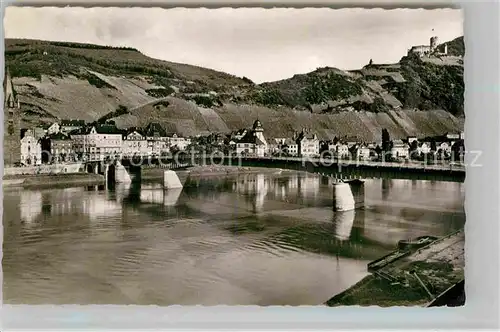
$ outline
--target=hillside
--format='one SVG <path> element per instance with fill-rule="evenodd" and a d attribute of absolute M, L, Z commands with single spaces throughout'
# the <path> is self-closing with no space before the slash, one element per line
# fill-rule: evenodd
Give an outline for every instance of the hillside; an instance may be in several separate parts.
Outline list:
<path fill-rule="evenodd" d="M 143 125 L 153 120 L 162 122 L 170 130 L 185 135 L 193 135 L 211 131 L 226 132 L 250 125 L 258 117 L 263 123 L 268 136 L 275 137 L 287 136 L 304 126 L 314 129 L 323 138 L 348 135 L 361 136 L 368 140 L 379 139 L 381 128 L 387 128 L 393 137 L 403 137 L 407 135 L 430 135 L 459 130 L 463 128 L 463 66 L 460 58 L 435 59 L 403 58 L 398 64 L 368 65 L 359 70 L 348 72 L 333 68 L 321 68 L 308 74 L 296 75 L 289 79 L 257 85 L 247 79 L 204 68 L 152 59 L 131 48 L 117 48 L 95 45 L 29 40 L 6 39 L 6 61 L 21 101 L 25 125 L 49 122 L 55 119 L 81 119 L 92 121 L 102 118 L 113 119 L 121 126 Z M 463 38 L 449 42 L 449 50 L 463 53 Z"/>

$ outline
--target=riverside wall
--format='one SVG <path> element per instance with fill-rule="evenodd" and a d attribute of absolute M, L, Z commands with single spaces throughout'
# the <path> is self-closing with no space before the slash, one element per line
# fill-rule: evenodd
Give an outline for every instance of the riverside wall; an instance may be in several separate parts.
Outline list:
<path fill-rule="evenodd" d="M 25 167 L 5 167 L 3 176 L 8 178 L 9 176 L 24 175 L 37 175 L 67 173 L 77 173 L 84 172 L 84 163 L 69 163 L 67 164 L 41 165 L 37 166 Z"/>

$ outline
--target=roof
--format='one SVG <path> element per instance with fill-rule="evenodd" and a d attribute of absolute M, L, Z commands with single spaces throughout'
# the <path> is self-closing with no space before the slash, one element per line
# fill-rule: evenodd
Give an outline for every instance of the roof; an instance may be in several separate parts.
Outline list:
<path fill-rule="evenodd" d="M 150 122 L 144 130 L 145 135 L 149 137 L 166 137 L 166 133 L 165 129 L 161 126 L 161 124 L 156 122 L 152 122 L 151 124 Z"/>
<path fill-rule="evenodd" d="M 401 139 L 395 139 L 397 140 L 393 140 L 393 144 L 394 148 L 396 146 L 404 146 L 408 144 L 404 143 Z"/>
<path fill-rule="evenodd" d="M 360 139 L 356 136 L 345 136 L 345 137 L 341 139 L 346 142 L 358 142 L 359 140 Z"/>
<path fill-rule="evenodd" d="M 237 135 L 241 135 L 248 131 L 248 129 L 241 129 L 237 131 L 236 134 Z"/>
<path fill-rule="evenodd" d="M 30 130 L 31 129 L 21 128 L 20 132 L 21 136 L 21 139 L 24 138 L 24 137 L 27 133 L 31 133 L 29 132 Z"/>
<path fill-rule="evenodd" d="M 256 120 L 255 121 L 252 128 L 255 130 L 256 129 L 263 129 L 262 126 L 261 122 L 258 119 Z"/>
<path fill-rule="evenodd" d="M 9 69 L 7 68 L 4 80 L 3 89 L 4 87 L 4 102 L 7 106 L 10 102 L 15 103 L 17 102 L 17 94 L 13 86 L 13 84 L 11 78 Z"/>
<path fill-rule="evenodd" d="M 48 136 L 49 139 L 54 140 L 70 140 L 70 138 L 69 136 L 64 134 L 60 132 L 59 133 L 53 134 Z"/>
<path fill-rule="evenodd" d="M 299 135 L 297 139 L 297 141 L 300 141 L 304 139 L 311 140 L 318 140 L 318 138 L 316 134 L 311 133 L 302 131 Z"/>
<path fill-rule="evenodd" d="M 42 128 L 46 130 L 48 129 L 55 124 L 58 124 L 56 123 L 48 123 L 50 124 L 45 124 L 41 125 Z"/>
<path fill-rule="evenodd" d="M 115 125 L 111 125 L 103 124 L 104 125 L 100 125 L 94 126 L 98 134 L 122 134 L 123 132 L 122 130 L 118 129 Z"/>
<path fill-rule="evenodd" d="M 136 132 L 142 136 L 146 136 L 143 129 L 141 128 L 134 127 L 130 127 L 123 131 L 123 135 L 126 136 L 127 136 L 135 132 Z"/>
<path fill-rule="evenodd" d="M 262 141 L 256 136 L 254 131 L 250 131 L 252 132 L 248 132 L 238 143 L 245 143 L 261 145 L 265 145 L 266 144 Z"/>
<path fill-rule="evenodd" d="M 100 125 L 96 125 L 88 126 L 73 130 L 68 134 L 73 135 L 86 135 L 90 134 L 91 130 L 95 128 L 97 133 L 100 134 L 123 134 L 123 131 L 117 128 L 116 126 L 107 124 L 104 124 Z"/>
<path fill-rule="evenodd" d="M 297 144 L 293 139 L 287 138 L 284 143 L 284 145 L 290 146 L 291 145 L 297 145 Z"/>
<path fill-rule="evenodd" d="M 69 119 L 71 120 L 65 119 L 66 120 L 61 120 L 60 126 L 85 126 L 85 120 L 79 120 Z"/>

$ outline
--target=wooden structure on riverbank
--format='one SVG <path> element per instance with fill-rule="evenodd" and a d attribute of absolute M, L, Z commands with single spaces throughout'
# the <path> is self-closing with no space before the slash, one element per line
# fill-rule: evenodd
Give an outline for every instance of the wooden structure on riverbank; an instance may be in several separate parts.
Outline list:
<path fill-rule="evenodd" d="M 459 290 L 460 284 L 464 279 L 464 243 L 465 237 L 463 229 L 443 237 L 439 238 L 420 248 L 404 251 L 398 250 L 371 263 L 368 268 L 372 274 L 366 277 L 352 287 L 328 300 L 326 305 L 331 306 L 356 305 L 376 305 L 385 307 L 394 306 L 434 306 L 452 303 L 460 303 L 460 301 L 452 298 L 455 294 L 460 294 Z"/>

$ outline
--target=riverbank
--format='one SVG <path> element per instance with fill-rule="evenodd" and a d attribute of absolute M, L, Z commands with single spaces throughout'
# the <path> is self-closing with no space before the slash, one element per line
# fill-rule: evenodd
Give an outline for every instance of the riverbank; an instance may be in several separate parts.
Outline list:
<path fill-rule="evenodd" d="M 258 173 L 273 174 L 278 174 L 284 171 L 280 170 L 282 169 L 259 167 L 249 167 L 227 166 L 196 166 L 187 168 L 184 170 L 177 170 L 176 172 L 181 179 L 185 178 L 189 175 L 191 177 L 199 177 L 222 176 L 245 174 L 254 174 Z M 165 169 L 159 168 L 143 168 L 141 174 L 141 180 L 163 180 L 164 173 Z"/>
<path fill-rule="evenodd" d="M 18 187 L 27 188 L 46 187 L 69 186 L 96 185 L 102 185 L 106 183 L 104 175 L 85 173 L 59 173 L 57 174 L 18 174 L 4 175 L 2 183 L 4 187 Z M 229 176 L 230 175 L 262 173 L 271 174 L 281 173 L 281 169 L 250 167 L 222 166 L 199 166 L 188 168 L 184 170 L 177 170 L 176 172 L 182 181 L 189 177 Z M 164 173 L 165 169 L 157 168 L 142 168 L 141 180 L 148 181 L 152 181 L 163 180 Z"/>
<path fill-rule="evenodd" d="M 71 186 L 94 185 L 100 185 L 105 184 L 105 178 L 103 175 L 86 173 L 71 173 L 73 174 L 29 175 L 8 175 L 3 177 L 2 183 L 3 187 L 41 188 L 46 187 Z"/>
<path fill-rule="evenodd" d="M 352 287 L 327 301 L 326 306 L 339 306 L 352 305 L 389 307 L 390 306 L 426 306 L 437 297 L 452 286 L 464 280 L 464 267 L 465 263 L 464 252 L 465 235 L 463 230 L 439 239 L 420 249 L 414 253 L 390 263 L 363 279 Z"/>

